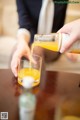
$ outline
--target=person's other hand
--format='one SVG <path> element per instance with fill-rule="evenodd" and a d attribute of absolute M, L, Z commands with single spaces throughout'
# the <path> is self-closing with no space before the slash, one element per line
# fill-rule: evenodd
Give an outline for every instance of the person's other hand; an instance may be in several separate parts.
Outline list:
<path fill-rule="evenodd" d="M 76 63 L 76 62 L 80 62 L 80 54 L 70 53 L 65 53 L 65 55 L 69 61 Z"/>
<path fill-rule="evenodd" d="M 20 61 L 23 56 L 28 59 L 30 59 L 30 49 L 28 45 L 25 41 L 20 42 L 17 46 L 17 48 L 13 55 L 11 63 L 11 67 L 12 71 L 15 76 L 16 78 L 17 76 L 18 70 L 18 66 L 20 63 Z"/>
<path fill-rule="evenodd" d="M 64 46 L 62 46 L 60 52 L 62 53 L 66 51 L 71 47 L 73 43 L 80 39 L 80 19 L 76 20 L 63 26 L 58 32 L 68 34 L 70 35 L 70 37 L 67 43 L 64 44 Z"/>

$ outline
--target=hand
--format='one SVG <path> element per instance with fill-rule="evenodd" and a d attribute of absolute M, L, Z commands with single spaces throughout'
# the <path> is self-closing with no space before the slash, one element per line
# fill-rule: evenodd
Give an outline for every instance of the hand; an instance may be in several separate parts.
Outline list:
<path fill-rule="evenodd" d="M 26 58 L 30 59 L 30 49 L 28 45 L 25 41 L 23 41 L 19 43 L 15 52 L 13 55 L 11 63 L 11 67 L 12 71 L 16 78 L 18 74 L 17 75 L 18 71 L 18 66 L 20 63 L 21 58 L 24 56 Z"/>
<path fill-rule="evenodd" d="M 64 44 L 64 47 L 63 45 L 60 51 L 62 53 L 66 51 L 71 47 L 73 43 L 80 39 L 80 19 L 79 19 L 77 20 L 76 20 L 63 26 L 58 32 L 68 34 L 70 35 L 70 38 L 66 44 Z"/>
<path fill-rule="evenodd" d="M 74 62 L 80 62 L 80 54 L 70 53 L 65 53 L 65 54 L 69 61 Z"/>

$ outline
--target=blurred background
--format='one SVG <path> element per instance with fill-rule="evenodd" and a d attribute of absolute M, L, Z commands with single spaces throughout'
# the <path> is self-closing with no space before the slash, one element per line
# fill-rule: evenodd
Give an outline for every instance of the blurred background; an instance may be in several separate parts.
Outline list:
<path fill-rule="evenodd" d="M 16 1 L 14 0 L 0 0 L 0 68 L 8 68 L 9 66 L 10 58 L 14 47 L 16 43 L 16 35 L 18 27 L 18 19 L 16 7 Z M 74 20 L 80 18 L 80 4 L 76 4 L 70 3 L 72 4 L 68 4 L 67 10 L 66 13 L 65 24 Z M 73 62 L 72 64 L 69 60 L 68 61 L 64 55 L 62 55 L 59 60 L 54 63 L 53 63 L 55 71 L 56 70 L 58 69 L 58 65 L 60 69 L 63 70 L 66 68 L 67 70 L 69 67 L 69 70 L 73 70 L 73 68 L 76 68 L 78 72 L 79 71 L 80 71 L 79 67 L 80 65 L 79 66 L 80 63 L 76 63 L 75 66 Z M 47 67 L 49 69 L 53 69 L 52 64 L 48 64 Z M 78 66 L 78 70 L 77 68 Z"/>

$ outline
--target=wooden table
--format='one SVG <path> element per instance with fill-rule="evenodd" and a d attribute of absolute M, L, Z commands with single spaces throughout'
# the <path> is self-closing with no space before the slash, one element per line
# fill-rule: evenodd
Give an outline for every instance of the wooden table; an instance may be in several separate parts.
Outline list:
<path fill-rule="evenodd" d="M 57 107 L 60 102 L 60 100 L 63 98 L 67 98 L 68 96 L 68 99 L 77 96 L 77 98 L 80 98 L 80 76 L 79 74 L 75 74 L 63 72 L 57 72 L 47 71 L 46 73 L 46 77 L 44 80 L 42 77 L 40 85 L 34 88 L 33 87 L 33 92 L 36 96 L 37 100 L 36 112 L 35 116 L 35 120 L 54 120 L 55 111 L 56 105 Z M 0 112 L 8 112 L 8 115 L 9 119 L 7 120 L 19 120 L 19 114 L 18 103 L 19 95 L 21 94 L 22 90 L 22 88 L 18 85 L 17 80 L 13 75 L 10 69 L 0 69 Z"/>

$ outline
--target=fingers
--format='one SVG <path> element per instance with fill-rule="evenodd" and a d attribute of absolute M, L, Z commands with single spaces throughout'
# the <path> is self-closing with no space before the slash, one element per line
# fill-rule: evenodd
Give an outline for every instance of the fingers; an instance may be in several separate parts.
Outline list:
<path fill-rule="evenodd" d="M 77 35 L 74 34 L 74 31 L 70 36 L 69 40 L 68 40 L 64 43 L 65 44 L 61 46 L 60 53 L 62 53 L 68 50 L 73 44 L 76 40 L 77 39 Z"/>
<path fill-rule="evenodd" d="M 30 62 L 36 64 L 36 61 L 34 59 L 33 54 L 30 53 L 30 51 L 24 55 L 26 56 L 24 57 L 28 58 Z"/>
<path fill-rule="evenodd" d="M 24 55 L 26 59 L 30 60 L 31 56 L 30 49 L 28 49 L 24 54 Z"/>
<path fill-rule="evenodd" d="M 16 78 L 18 75 L 18 68 L 20 64 L 20 61 L 23 56 L 30 60 L 30 51 L 29 47 L 25 46 L 24 45 L 21 49 L 21 46 L 19 50 L 19 47 L 15 52 L 12 59 L 11 64 L 11 69 L 13 73 L 15 76 Z"/>
<path fill-rule="evenodd" d="M 35 59 L 32 55 L 30 58 L 30 62 L 34 64 L 37 64 Z"/>
<path fill-rule="evenodd" d="M 19 76 L 18 75 L 18 67 L 20 63 L 20 59 L 17 57 L 13 56 L 11 63 L 11 69 L 15 77 Z"/>
<path fill-rule="evenodd" d="M 70 34 L 70 31 L 68 25 L 64 25 L 58 32 L 59 33 Z M 69 43 L 70 44 L 72 43 L 66 42 L 62 47 L 61 45 L 60 53 L 62 53 L 66 51 L 69 47 Z M 68 39 L 68 41 L 69 41 L 69 40 Z"/>
<path fill-rule="evenodd" d="M 30 61 L 31 55 L 30 48 L 27 52 L 27 57 Z"/>
<path fill-rule="evenodd" d="M 74 62 L 78 61 L 78 56 L 79 58 L 78 54 L 70 53 L 66 53 L 67 58 L 71 61 Z"/>

